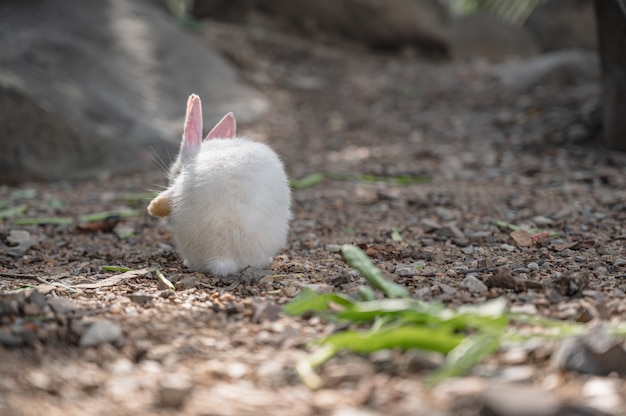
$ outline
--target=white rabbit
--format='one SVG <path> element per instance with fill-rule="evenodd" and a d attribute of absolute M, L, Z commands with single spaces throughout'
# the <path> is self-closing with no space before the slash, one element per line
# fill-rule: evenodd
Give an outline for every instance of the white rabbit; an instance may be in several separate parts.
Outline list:
<path fill-rule="evenodd" d="M 188 100 L 184 129 L 180 151 L 169 172 L 169 187 L 152 200 L 148 208 L 150 214 L 168 218 L 176 244 L 186 266 L 194 270 L 221 276 L 232 274 L 249 266 L 265 267 L 286 241 L 291 213 L 290 208 L 291 196 L 290 189 L 283 165 L 276 153 L 265 144 L 242 137 L 236 137 L 236 122 L 232 113 L 226 114 L 202 141 L 202 114 L 200 98 L 193 93 Z"/>

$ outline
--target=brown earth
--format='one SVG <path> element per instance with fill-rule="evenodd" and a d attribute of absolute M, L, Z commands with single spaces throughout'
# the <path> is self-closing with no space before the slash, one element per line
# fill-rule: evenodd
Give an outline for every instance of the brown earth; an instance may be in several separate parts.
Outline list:
<path fill-rule="evenodd" d="M 550 364 L 555 343 L 504 349 L 465 377 L 428 389 L 422 381 L 439 357 L 393 351 L 366 357 L 345 353 L 331 360 L 319 370 L 326 387 L 311 392 L 297 378 L 294 367 L 308 352 L 306 343 L 335 328 L 317 317 L 295 318 L 279 314 L 280 306 L 297 294 L 301 286 L 351 293 L 363 282 L 344 262 L 336 249 L 343 243 L 362 244 L 387 276 L 409 287 L 416 298 L 439 301 L 453 307 L 505 296 L 512 309 L 576 322 L 621 321 L 626 315 L 626 257 L 624 250 L 626 203 L 625 155 L 604 150 L 592 140 L 597 134 L 598 84 L 543 85 L 521 95 L 500 88 L 489 63 L 479 60 L 450 63 L 422 61 L 411 54 L 376 55 L 345 47 L 322 46 L 252 28 L 211 24 L 205 36 L 240 67 L 243 76 L 272 99 L 274 110 L 257 123 L 239 127 L 242 134 L 270 143 L 282 156 L 293 179 L 324 171 L 334 174 L 317 185 L 293 191 L 294 214 L 288 245 L 274 260 L 267 271 L 246 271 L 248 279 L 223 280 L 190 271 L 181 265 L 164 222 L 145 214 L 146 202 L 129 195 L 159 188 L 166 181 L 160 172 L 74 183 L 32 184 L 19 188 L 0 188 L 0 200 L 9 208 L 27 204 L 24 214 L 1 220 L 0 277 L 0 411 L 2 415 L 167 414 L 212 415 L 460 415 L 499 414 L 489 395 L 495 387 L 511 386 L 515 393 L 527 388 L 561 410 L 534 414 L 566 414 L 567 407 L 595 414 L 626 414 L 625 388 L 618 363 L 606 377 L 560 371 Z M 550 235 L 526 246 L 522 238 L 496 225 L 497 221 L 546 230 Z M 130 208 L 138 208 L 142 214 L 89 224 L 77 218 L 82 214 Z M 73 217 L 73 222 L 60 225 L 15 225 L 17 217 Z M 121 265 L 140 271 L 111 281 L 121 273 L 101 271 L 104 265 Z M 178 286 L 175 292 L 161 287 L 153 271 L 157 267 Z M 488 285 L 470 290 L 462 283 L 469 274 Z M 86 340 L 95 321 L 104 339 Z M 401 184 L 398 177 L 429 179 Z M 390 237 L 396 228 L 403 241 Z"/>

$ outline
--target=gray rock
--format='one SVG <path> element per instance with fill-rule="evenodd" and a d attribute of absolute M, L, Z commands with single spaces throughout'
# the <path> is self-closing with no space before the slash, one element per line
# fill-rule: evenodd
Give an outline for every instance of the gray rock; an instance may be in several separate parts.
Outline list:
<path fill-rule="evenodd" d="M 504 250 L 510 252 L 516 251 L 518 249 L 514 246 L 509 244 L 504 243 L 500 245 L 499 248 Z"/>
<path fill-rule="evenodd" d="M 453 225 L 447 225 L 435 230 L 435 234 L 441 237 L 449 238 L 453 238 L 461 240 L 465 239 L 465 236 L 461 230 L 457 226 Z"/>
<path fill-rule="evenodd" d="M 47 301 L 50 307 L 57 317 L 63 316 L 68 314 L 68 313 L 76 311 L 80 309 L 78 305 L 74 302 L 69 299 L 61 297 L 50 297 Z"/>
<path fill-rule="evenodd" d="M 120 326 L 116 323 L 109 320 L 99 320 L 90 325 L 82 334 L 79 341 L 79 345 L 82 347 L 88 347 L 97 346 L 106 343 L 111 343 L 118 346 L 123 340 L 123 332 Z"/>
<path fill-rule="evenodd" d="M 527 264 L 527 268 L 531 271 L 538 271 L 539 269 L 539 267 L 538 263 L 534 262 L 531 262 Z"/>
<path fill-rule="evenodd" d="M 482 408 L 479 414 L 487 416 L 554 416 L 558 414 L 559 408 L 559 402 L 554 396 L 547 392 L 538 388 L 521 385 L 512 385 L 508 386 L 502 385 L 492 385 L 481 395 L 482 403 Z"/>
<path fill-rule="evenodd" d="M 233 111 L 242 122 L 257 118 L 267 107 L 267 101 L 257 92 L 241 84 L 234 71 L 225 61 L 202 44 L 199 38 L 187 33 L 155 5 L 147 1 L 125 2 L 118 0 L 106 0 L 91 4 L 75 0 L 60 0 L 53 2 L 0 2 L 0 138 L 0 183 L 16 183 L 28 180 L 52 180 L 93 176 L 105 172 L 122 172 L 153 168 L 151 152 L 167 161 L 176 150 L 181 132 L 187 96 L 194 91 L 206 102 L 204 116 L 207 125 L 215 122 L 226 112 Z"/>
<path fill-rule="evenodd" d="M 535 8 L 524 24 L 540 49 L 545 52 L 565 49 L 578 48 L 590 50 L 595 50 L 597 45 L 596 21 L 593 9 L 593 2 L 586 0 L 549 0 Z"/>
<path fill-rule="evenodd" d="M 436 221 L 427 218 L 423 218 L 420 222 L 426 233 L 428 233 L 436 230 L 440 228 L 441 228 L 441 224 Z"/>
<path fill-rule="evenodd" d="M 333 36 L 354 41 L 378 48 L 400 48 L 407 45 L 416 46 L 425 52 L 441 55 L 448 53 L 449 29 L 449 18 L 447 10 L 438 0 L 371 0 L 367 1 L 357 0 L 338 1 L 334 0 L 256 0 L 258 11 L 278 20 L 277 26 L 296 32 L 326 38 Z"/>
<path fill-rule="evenodd" d="M 626 353 L 620 341 L 608 333 L 601 327 L 595 327 L 587 334 L 581 337 L 567 339 L 563 341 L 555 353 L 552 358 L 552 364 L 556 367 L 568 371 L 574 371 L 585 374 L 591 374 L 604 376 L 614 372 L 622 376 L 626 376 Z"/>
<path fill-rule="evenodd" d="M 263 302 L 256 306 L 251 320 L 252 323 L 259 323 L 265 321 L 276 321 L 278 318 L 282 309 L 280 306 L 273 303 Z"/>
<path fill-rule="evenodd" d="M 11 230 L 7 238 L 7 242 L 9 246 L 2 249 L 9 255 L 15 257 L 19 257 L 25 254 L 31 247 L 37 243 L 37 242 L 31 235 L 28 231 L 22 230 Z"/>
<path fill-rule="evenodd" d="M 469 291 L 473 293 L 482 293 L 488 291 L 488 287 L 480 280 L 476 276 L 472 274 L 468 274 L 463 280 L 461 284 L 461 287 L 465 288 Z"/>
<path fill-rule="evenodd" d="M 418 269 L 414 266 L 410 266 L 398 265 L 394 271 L 394 275 L 395 274 L 402 277 L 409 277 L 414 276 L 418 274 Z"/>
<path fill-rule="evenodd" d="M 503 85 L 516 91 L 524 91 L 537 85 L 546 84 L 567 85 L 581 80 L 590 81 L 597 81 L 600 77 L 600 69 L 598 57 L 594 53 L 577 50 L 566 50 L 546 54 L 523 61 L 512 61 L 501 64 L 495 67 L 495 75 L 499 78 Z"/>
<path fill-rule="evenodd" d="M 491 15 L 479 13 L 458 16 L 453 19 L 451 36 L 452 54 L 455 58 L 462 58 L 479 56 L 491 59 L 501 59 L 513 56 L 527 57 L 537 54 L 538 50 L 530 33 L 525 29 L 502 21 Z"/>
<path fill-rule="evenodd" d="M 185 400 L 191 392 L 193 385 L 187 378 L 181 375 L 173 374 L 168 374 L 168 375 L 159 380 L 158 400 L 157 401 L 161 407 L 177 408 L 181 407 Z"/>
<path fill-rule="evenodd" d="M 455 213 L 451 210 L 442 206 L 437 206 L 433 209 L 441 221 L 448 222 L 452 221 L 456 219 L 456 217 Z"/>

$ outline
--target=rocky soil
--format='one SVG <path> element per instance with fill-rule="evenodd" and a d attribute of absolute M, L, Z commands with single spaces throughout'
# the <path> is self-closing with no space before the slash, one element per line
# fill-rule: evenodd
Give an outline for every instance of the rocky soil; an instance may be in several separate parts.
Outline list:
<path fill-rule="evenodd" d="M 248 270 L 234 279 L 220 279 L 190 271 L 181 264 L 165 224 L 146 214 L 144 194 L 165 184 L 162 172 L 71 183 L 29 184 L 19 188 L 0 187 L 4 218 L 0 222 L 0 413 L 7 415 L 162 414 L 213 415 L 617 415 L 626 413 L 623 345 L 605 336 L 600 323 L 625 320 L 626 254 L 624 250 L 626 206 L 625 154 L 607 151 L 597 142 L 599 85 L 591 81 L 561 80 L 523 92 L 507 90 L 499 83 L 494 65 L 479 59 L 433 62 L 417 58 L 409 50 L 399 54 L 374 54 L 344 46 L 323 46 L 257 29 L 212 23 L 203 36 L 238 65 L 244 78 L 270 97 L 273 108 L 262 120 L 240 127 L 240 133 L 271 144 L 281 154 L 293 179 L 325 171 L 325 181 L 293 192 L 294 219 L 288 244 L 266 270 Z M 280 309 L 304 287 L 350 294 L 364 281 L 345 264 L 337 248 L 343 243 L 361 244 L 387 276 L 409 287 L 414 297 L 455 307 L 504 296 L 513 310 L 570 321 L 587 322 L 595 335 L 566 347 L 581 354 L 584 368 L 556 358 L 560 343 L 545 342 L 507 348 L 475 369 L 470 375 L 429 388 L 422 381 L 441 358 L 391 350 L 368 357 L 344 353 L 320 368 L 325 387 L 314 392 L 301 385 L 293 368 L 309 351 L 306 343 L 335 329 L 317 316 L 288 317 Z M 502 224 L 537 228 L 536 242 L 525 240 Z M 63 223 L 20 225 L 20 218 L 67 218 Z M 157 268 L 175 284 L 176 292 L 163 287 L 154 273 Z M 118 213 L 93 223 L 81 216 L 106 211 Z M 112 265 L 129 267 L 129 273 L 102 270 Z"/>

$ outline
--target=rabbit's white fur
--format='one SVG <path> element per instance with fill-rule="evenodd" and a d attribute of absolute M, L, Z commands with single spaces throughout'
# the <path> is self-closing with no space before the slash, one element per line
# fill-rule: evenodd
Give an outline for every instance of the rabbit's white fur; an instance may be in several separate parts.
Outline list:
<path fill-rule="evenodd" d="M 171 168 L 169 188 L 153 201 L 163 197 L 170 209 L 168 219 L 178 249 L 186 265 L 193 270 L 223 276 L 237 272 L 249 266 L 264 267 L 286 242 L 289 221 L 291 217 L 290 204 L 291 197 L 289 185 L 282 162 L 274 151 L 265 144 L 241 137 L 227 138 L 206 138 L 191 155 L 185 153 L 186 131 L 181 152 Z M 234 137 L 234 117 L 232 133 Z"/>

